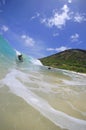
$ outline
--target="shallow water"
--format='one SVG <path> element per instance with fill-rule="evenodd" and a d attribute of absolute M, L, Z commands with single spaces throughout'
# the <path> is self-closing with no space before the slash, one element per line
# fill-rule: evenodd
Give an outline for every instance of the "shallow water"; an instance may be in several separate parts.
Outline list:
<path fill-rule="evenodd" d="M 40 61 L 31 57 L 29 57 L 23 54 L 23 62 L 19 62 L 16 53 L 16 51 L 10 47 L 8 43 L 1 37 L 0 38 L 0 130 L 86 130 L 86 74 L 81 74 L 69 71 L 58 69 L 51 68 L 49 71 L 47 65 L 46 67 L 41 65 Z"/>
<path fill-rule="evenodd" d="M 56 69 L 48 70 L 47 67 L 40 67 L 36 70 L 33 66 L 33 70 L 29 69 L 23 68 L 10 69 L 8 73 L 1 79 L 0 84 L 0 108 L 1 112 L 0 113 L 0 130 L 8 130 L 6 129 L 13 130 L 19 130 L 17 129 L 25 130 L 29 130 L 27 129 L 34 130 L 40 129 L 43 130 L 60 130 L 64 129 L 73 130 L 79 129 L 77 130 L 85 130 L 86 128 L 86 80 L 86 75 L 82 75 L 68 71 Z"/>

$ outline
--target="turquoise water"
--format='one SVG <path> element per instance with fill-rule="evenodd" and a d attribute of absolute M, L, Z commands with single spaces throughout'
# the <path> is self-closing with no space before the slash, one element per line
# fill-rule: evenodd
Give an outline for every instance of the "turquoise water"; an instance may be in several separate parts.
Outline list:
<path fill-rule="evenodd" d="M 40 61 L 24 54 L 23 55 L 23 62 L 19 62 L 17 57 L 16 50 L 11 47 L 7 41 L 5 41 L 1 36 L 0 39 L 0 130 L 54 130 L 86 130 L 86 75 L 69 71 L 58 69 L 51 68 L 49 71 L 47 66 L 43 66 Z"/>

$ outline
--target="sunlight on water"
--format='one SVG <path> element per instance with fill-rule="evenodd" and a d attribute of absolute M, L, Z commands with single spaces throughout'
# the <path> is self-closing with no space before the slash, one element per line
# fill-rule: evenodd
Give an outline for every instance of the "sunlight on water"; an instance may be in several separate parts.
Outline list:
<path fill-rule="evenodd" d="M 1 50 L 5 47 L 6 52 L 0 51 L 0 130 L 32 130 L 86 130 L 86 74 L 81 74 L 64 70 L 57 69 L 51 68 L 51 70 L 48 70 L 48 67 L 44 67 L 39 61 L 35 59 L 24 55 L 24 62 L 20 62 L 16 61 L 16 55 L 15 51 L 10 48 L 13 55 L 13 57 L 11 54 L 11 61 L 10 59 L 10 55 L 6 55 L 6 53 L 9 53 L 9 47 L 6 43 L 5 46 L 4 46 L 0 46 Z M 1 41 L 5 42 L 3 39 Z"/>

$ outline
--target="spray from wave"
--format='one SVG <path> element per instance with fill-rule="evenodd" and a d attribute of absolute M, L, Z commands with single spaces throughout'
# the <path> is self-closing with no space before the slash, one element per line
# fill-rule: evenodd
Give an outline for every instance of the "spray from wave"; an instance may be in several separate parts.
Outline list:
<path fill-rule="evenodd" d="M 0 129 L 4 130 L 8 128 L 10 130 L 14 130 L 14 129 L 18 130 L 19 128 L 22 130 L 26 129 L 35 130 L 39 129 L 44 130 L 60 130 L 64 129 L 73 130 L 85 130 L 86 128 L 86 106 L 85 102 L 86 98 L 86 75 L 79 74 L 68 71 L 58 69 L 54 69 L 48 70 L 47 67 L 43 66 L 40 61 L 24 54 L 21 55 L 23 55 L 23 62 L 18 61 L 18 55 L 20 55 L 21 53 L 12 48 L 1 36 L 0 38 L 0 72 L 1 70 L 0 77 L 0 105 L 1 103 L 0 119 L 1 123 L 0 124 Z M 28 123 L 28 119 L 29 121 L 31 123 Z"/>

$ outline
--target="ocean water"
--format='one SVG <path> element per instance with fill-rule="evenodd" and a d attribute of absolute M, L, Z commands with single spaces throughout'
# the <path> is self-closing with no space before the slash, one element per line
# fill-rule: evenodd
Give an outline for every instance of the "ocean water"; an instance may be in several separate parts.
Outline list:
<path fill-rule="evenodd" d="M 15 49 L 13 49 L 1 36 L 0 39 L 0 130 L 86 130 L 86 75 L 69 71 L 58 69 L 51 68 L 50 71 L 47 66 L 43 66 L 40 61 L 24 54 L 23 55 L 23 62 L 19 62 L 16 53 Z"/>

